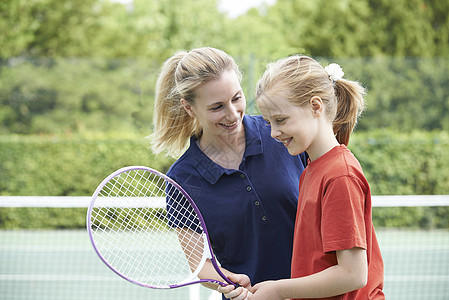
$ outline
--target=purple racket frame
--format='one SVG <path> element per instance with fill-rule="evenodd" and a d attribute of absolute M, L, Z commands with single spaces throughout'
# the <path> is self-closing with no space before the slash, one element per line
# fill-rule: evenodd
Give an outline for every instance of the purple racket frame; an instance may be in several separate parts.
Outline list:
<path fill-rule="evenodd" d="M 193 284 L 209 282 L 225 286 L 229 284 L 233 285 L 237 287 L 238 285 L 227 278 L 223 272 L 220 269 L 213 253 L 210 242 L 209 236 L 205 222 L 200 211 L 192 199 L 184 189 L 175 181 L 166 175 L 154 169 L 143 166 L 128 166 L 117 170 L 105 178 L 99 185 L 92 196 L 92 199 L 87 212 L 87 220 L 86 224 L 89 237 L 95 251 L 101 260 L 115 273 L 126 280 L 137 285 L 144 287 L 156 289 L 169 289 L 181 287 Z M 92 228 L 91 216 L 94 205 L 99 193 L 106 184 L 113 178 L 123 173 L 132 170 L 142 170 L 147 171 L 163 178 L 168 182 L 177 188 L 192 206 L 197 215 L 203 230 L 207 246 L 205 247 L 208 251 L 208 257 L 211 261 L 216 271 L 226 282 L 222 282 L 214 279 L 200 279 L 182 283 L 163 286 L 155 286 L 136 281 L 122 274 L 107 261 L 100 252 L 95 243 L 91 228 Z"/>

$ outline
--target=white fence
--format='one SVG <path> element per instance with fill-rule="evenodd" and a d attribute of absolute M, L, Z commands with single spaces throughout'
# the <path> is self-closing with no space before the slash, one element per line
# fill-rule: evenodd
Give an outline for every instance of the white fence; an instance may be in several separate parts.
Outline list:
<path fill-rule="evenodd" d="M 92 197 L 86 196 L 0 196 L 0 207 L 54 207 L 65 208 L 88 207 Z M 380 196 L 372 196 L 372 207 L 408 207 L 431 206 L 449 206 L 449 195 L 384 195 Z"/>

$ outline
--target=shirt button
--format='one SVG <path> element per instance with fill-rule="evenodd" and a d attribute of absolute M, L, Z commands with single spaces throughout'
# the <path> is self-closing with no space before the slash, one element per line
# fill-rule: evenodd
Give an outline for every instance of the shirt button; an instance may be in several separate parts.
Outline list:
<path fill-rule="evenodd" d="M 256 201 L 253 203 L 257 206 L 261 205 L 260 204 L 260 202 L 258 201 Z"/>
<path fill-rule="evenodd" d="M 247 188 L 246 188 L 249 193 L 252 189 L 252 187 L 251 186 L 247 186 Z"/>
<path fill-rule="evenodd" d="M 265 221 L 267 220 L 267 217 L 266 216 L 262 216 L 262 220 Z"/>
<path fill-rule="evenodd" d="M 240 174 L 240 176 L 243 180 L 245 178 L 245 174 Z"/>

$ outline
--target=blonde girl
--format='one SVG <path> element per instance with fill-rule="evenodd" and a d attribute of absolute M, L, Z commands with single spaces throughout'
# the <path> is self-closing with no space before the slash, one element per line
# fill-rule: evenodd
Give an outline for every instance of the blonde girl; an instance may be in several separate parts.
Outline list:
<path fill-rule="evenodd" d="M 252 300 L 265 299 L 384 299 L 383 286 L 383 262 L 371 218 L 371 199 L 370 188 L 359 163 L 347 147 L 351 133 L 364 106 L 364 88 L 357 82 L 343 79 L 344 73 L 338 65 L 332 64 L 324 68 L 315 60 L 306 56 L 296 55 L 279 60 L 269 66 L 258 83 L 256 100 L 264 118 L 271 125 L 271 136 L 282 143 L 293 156 L 305 151 L 309 154 L 309 164 L 301 175 L 292 259 L 291 279 L 263 282 L 249 289 L 254 295 L 242 296 L 230 295 L 236 299 L 248 298 Z"/>

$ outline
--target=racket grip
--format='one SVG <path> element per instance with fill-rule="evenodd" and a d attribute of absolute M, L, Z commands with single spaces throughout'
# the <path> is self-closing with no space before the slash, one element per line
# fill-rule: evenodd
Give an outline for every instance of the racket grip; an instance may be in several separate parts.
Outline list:
<path fill-rule="evenodd" d="M 224 287 L 225 286 L 232 285 L 236 288 L 241 287 L 241 285 L 237 283 L 232 282 L 230 283 L 223 282 L 218 284 Z"/>
<path fill-rule="evenodd" d="M 239 288 L 237 287 L 243 287 L 239 284 L 237 283 L 234 283 L 235 289 Z M 247 296 L 253 295 L 248 289 L 248 291 L 247 294 L 248 292 Z"/>

